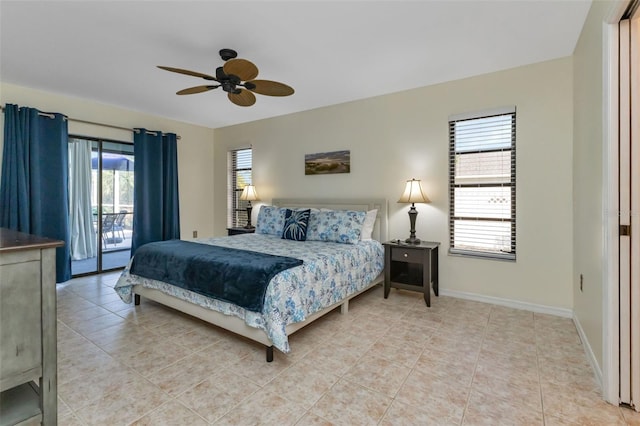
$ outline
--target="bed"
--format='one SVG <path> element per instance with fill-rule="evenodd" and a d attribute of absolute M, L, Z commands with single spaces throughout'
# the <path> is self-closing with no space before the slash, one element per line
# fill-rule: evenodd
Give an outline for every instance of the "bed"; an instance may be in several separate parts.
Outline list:
<path fill-rule="evenodd" d="M 141 296 L 203 320 L 217 326 L 265 345 L 267 362 L 272 362 L 274 347 L 284 353 L 289 353 L 288 336 L 340 306 L 342 314 L 348 311 L 349 300 L 383 281 L 384 251 L 380 243 L 387 238 L 387 201 L 383 199 L 365 199 L 345 200 L 337 199 L 317 200 L 282 198 L 272 200 L 273 206 L 297 210 L 310 209 L 314 212 L 339 211 L 370 212 L 376 210 L 370 239 L 349 244 L 333 241 L 288 241 L 266 230 L 262 209 L 259 214 L 258 233 L 197 240 L 198 243 L 233 249 L 241 249 L 301 259 L 303 264 L 283 271 L 274 276 L 267 285 L 264 297 L 264 306 L 261 311 L 255 312 L 226 301 L 208 297 L 173 285 L 167 282 L 142 277 L 131 272 L 131 262 L 125 269 L 115 285 L 115 290 L 125 302 L 139 304 Z M 330 272 L 318 272 L 320 266 L 329 268 Z"/>

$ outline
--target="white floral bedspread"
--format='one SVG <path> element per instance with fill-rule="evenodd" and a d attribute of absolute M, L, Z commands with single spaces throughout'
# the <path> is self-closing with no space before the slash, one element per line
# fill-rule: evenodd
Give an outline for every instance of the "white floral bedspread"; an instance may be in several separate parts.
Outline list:
<path fill-rule="evenodd" d="M 310 315 L 325 307 L 329 306 L 364 288 L 382 272 L 384 264 L 384 250 L 381 244 L 376 240 L 360 241 L 356 244 L 346 244 L 316 241 L 306 241 L 302 242 L 286 240 L 276 236 L 260 234 L 242 234 L 237 236 L 194 240 L 195 242 L 248 250 L 302 259 L 303 265 L 288 269 L 276 275 L 271 281 L 266 290 L 263 312 L 259 313 L 249 311 L 235 305 L 215 299 L 209 298 L 163 282 L 149 279 L 130 274 L 128 265 L 115 285 L 115 290 L 126 304 L 132 302 L 132 285 L 138 285 L 159 290 L 186 301 L 229 315 L 234 315 L 244 320 L 247 325 L 264 330 L 276 348 L 287 354 L 290 350 L 285 329 L 286 325 L 303 321 Z"/>

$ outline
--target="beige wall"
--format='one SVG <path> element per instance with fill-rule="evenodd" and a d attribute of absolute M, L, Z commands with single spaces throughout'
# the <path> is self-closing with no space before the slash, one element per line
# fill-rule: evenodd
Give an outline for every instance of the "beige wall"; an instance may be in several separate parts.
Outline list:
<path fill-rule="evenodd" d="M 574 178 L 574 244 L 573 286 L 574 302 L 574 313 L 587 338 L 588 342 L 601 369 L 603 360 L 603 269 L 604 265 L 603 246 L 603 60 L 603 23 L 612 6 L 610 2 L 595 1 L 591 8 L 573 56 L 574 66 Z M 579 274 L 584 276 L 583 291 L 579 288 Z"/>
<path fill-rule="evenodd" d="M 408 178 L 422 179 L 425 190 L 433 203 L 418 205 L 417 237 L 442 243 L 440 285 L 444 289 L 567 309 L 573 306 L 572 279 L 573 272 L 572 151 L 573 129 L 572 59 L 566 58 L 457 81 L 215 130 L 215 233 L 221 235 L 225 233 L 226 154 L 229 149 L 252 145 L 254 150 L 254 182 L 263 201 L 268 203 L 273 197 L 383 197 L 388 199 L 390 212 L 389 238 L 404 238 L 409 235 L 408 206 L 396 203 Z M 482 110 L 516 104 L 517 111 L 517 262 L 490 261 L 448 256 L 448 115 Z M 351 174 L 304 176 L 304 154 L 343 149 L 351 149 Z"/>
<path fill-rule="evenodd" d="M 176 133 L 182 137 L 178 142 L 178 154 L 181 230 L 182 238 L 191 238 L 192 230 L 199 230 L 199 236 L 213 236 L 214 213 L 213 208 L 214 203 L 212 190 L 214 153 L 213 144 L 213 129 L 197 126 L 88 101 L 3 83 L 0 83 L 0 102 L 3 106 L 9 103 L 36 108 L 40 110 L 62 113 L 71 118 L 129 128 L 138 127 Z M 69 124 L 69 133 L 78 135 L 107 138 L 124 141 L 133 141 L 132 132 L 105 127 L 78 123 L 71 120 Z M 0 114 L 0 125 L 3 129 L 4 114 Z M 0 133 L 0 153 L 3 143 L 3 133 Z"/>

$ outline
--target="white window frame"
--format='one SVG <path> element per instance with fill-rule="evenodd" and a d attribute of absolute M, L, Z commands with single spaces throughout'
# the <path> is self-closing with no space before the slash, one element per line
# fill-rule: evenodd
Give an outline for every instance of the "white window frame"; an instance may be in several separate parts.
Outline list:
<path fill-rule="evenodd" d="M 449 117 L 449 253 L 455 255 L 512 261 L 516 260 L 516 107 L 510 106 L 480 112 L 460 114 Z M 509 174 L 492 174 L 485 169 L 477 176 L 464 177 L 455 174 L 462 171 L 456 169 L 465 157 L 474 161 L 479 167 L 488 166 L 491 161 L 509 159 Z M 492 137 L 485 128 L 477 127 L 500 117 L 506 119 L 499 131 L 503 133 L 500 138 Z M 491 207 L 488 203 L 495 202 L 495 196 L 488 196 L 492 191 L 500 195 L 497 202 L 504 205 L 500 208 Z M 506 120 L 509 120 L 509 133 L 505 133 Z M 504 143 L 510 139 L 508 146 Z M 459 196 L 456 202 L 456 192 Z"/>

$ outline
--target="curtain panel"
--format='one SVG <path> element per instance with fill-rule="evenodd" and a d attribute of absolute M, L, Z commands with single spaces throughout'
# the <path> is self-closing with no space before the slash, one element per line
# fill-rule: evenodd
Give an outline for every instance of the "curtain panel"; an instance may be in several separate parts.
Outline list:
<path fill-rule="evenodd" d="M 71 266 L 69 241 L 68 182 L 68 126 L 64 115 L 56 113 L 40 113 L 37 109 L 8 104 L 5 107 L 4 142 L 2 164 L 2 179 L 0 183 L 0 226 L 14 230 L 64 241 L 65 245 L 56 249 L 56 282 L 63 282 L 71 279 Z"/>
<path fill-rule="evenodd" d="M 72 260 L 80 260 L 97 257 L 97 237 L 94 222 L 91 200 L 92 170 L 91 141 L 72 139 L 68 142 L 69 160 L 69 201 L 70 223 L 70 248 Z"/>
<path fill-rule="evenodd" d="M 164 134 L 159 131 L 148 131 L 144 129 L 135 129 L 134 138 L 134 155 L 136 163 L 134 171 L 134 203 L 133 226 L 131 255 L 133 256 L 138 247 L 150 242 L 169 240 L 180 238 L 177 155 L 177 136 L 172 133 Z"/>

